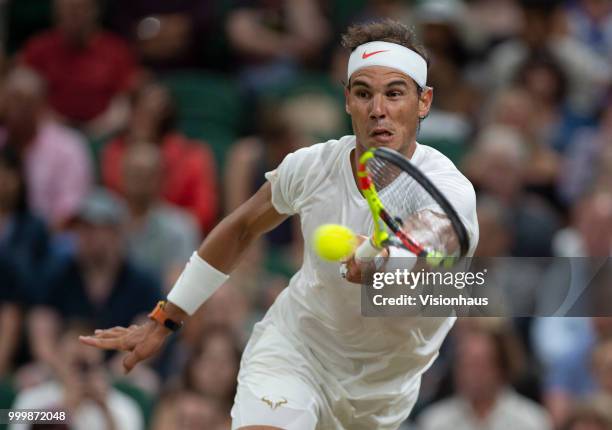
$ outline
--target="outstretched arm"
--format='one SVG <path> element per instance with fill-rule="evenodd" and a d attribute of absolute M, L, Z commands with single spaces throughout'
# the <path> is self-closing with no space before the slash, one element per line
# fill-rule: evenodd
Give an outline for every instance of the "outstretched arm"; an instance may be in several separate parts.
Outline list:
<path fill-rule="evenodd" d="M 215 269 L 223 273 L 229 273 L 238 263 L 242 254 L 254 240 L 275 227 L 287 218 L 287 215 L 278 213 L 272 203 L 271 185 L 267 181 L 255 195 L 224 219 L 215 227 L 204 241 L 198 250 L 198 256 Z M 136 364 L 154 355 L 162 346 L 167 336 L 171 331 L 167 328 L 153 321 L 149 321 L 141 326 L 134 325 L 127 328 L 119 327 L 103 330 L 96 330 L 93 336 L 80 337 L 83 343 L 100 348 L 126 351 L 130 352 L 123 361 L 125 370 L 129 372 Z M 184 309 L 169 301 L 164 310 L 168 317 L 174 321 L 185 321 L 189 315 Z"/>

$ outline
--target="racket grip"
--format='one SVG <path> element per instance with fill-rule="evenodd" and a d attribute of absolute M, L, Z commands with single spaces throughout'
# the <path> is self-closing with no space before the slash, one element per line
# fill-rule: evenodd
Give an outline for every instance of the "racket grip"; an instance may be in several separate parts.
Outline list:
<path fill-rule="evenodd" d="M 357 249 L 355 253 L 355 260 L 359 262 L 367 261 L 371 259 L 380 253 L 381 249 L 373 245 L 371 238 L 362 243 Z"/>

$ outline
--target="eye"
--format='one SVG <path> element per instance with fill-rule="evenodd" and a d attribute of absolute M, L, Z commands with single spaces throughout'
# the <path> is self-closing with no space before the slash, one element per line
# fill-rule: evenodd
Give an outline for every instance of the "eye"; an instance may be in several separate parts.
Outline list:
<path fill-rule="evenodd" d="M 397 98 L 402 96 L 403 94 L 404 93 L 400 90 L 390 90 L 387 94 L 388 97 L 393 98 Z"/>
<path fill-rule="evenodd" d="M 361 89 L 357 89 L 359 90 L 356 90 L 355 94 L 358 98 L 362 98 L 366 99 L 369 98 L 369 92 L 365 90 Z"/>

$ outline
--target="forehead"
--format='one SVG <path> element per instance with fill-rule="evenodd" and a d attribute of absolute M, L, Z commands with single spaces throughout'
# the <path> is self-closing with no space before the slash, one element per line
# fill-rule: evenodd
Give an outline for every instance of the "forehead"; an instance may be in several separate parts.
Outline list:
<path fill-rule="evenodd" d="M 368 66 L 370 67 L 365 67 L 354 72 L 350 79 L 351 85 L 357 81 L 362 82 L 370 86 L 385 86 L 395 82 L 404 82 L 409 87 L 416 87 L 416 84 L 412 78 L 402 72 L 392 68 L 381 66 Z"/>

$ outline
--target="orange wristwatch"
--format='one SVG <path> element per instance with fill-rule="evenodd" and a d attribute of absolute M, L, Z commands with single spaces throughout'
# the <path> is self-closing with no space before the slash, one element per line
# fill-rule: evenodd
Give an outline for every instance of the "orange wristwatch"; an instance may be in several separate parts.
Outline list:
<path fill-rule="evenodd" d="M 169 318 L 165 312 L 164 308 L 167 302 L 162 300 L 158 302 L 155 308 L 151 312 L 148 316 L 151 320 L 155 321 L 165 327 L 174 332 L 178 331 L 184 324 L 181 322 L 177 322 Z"/>

